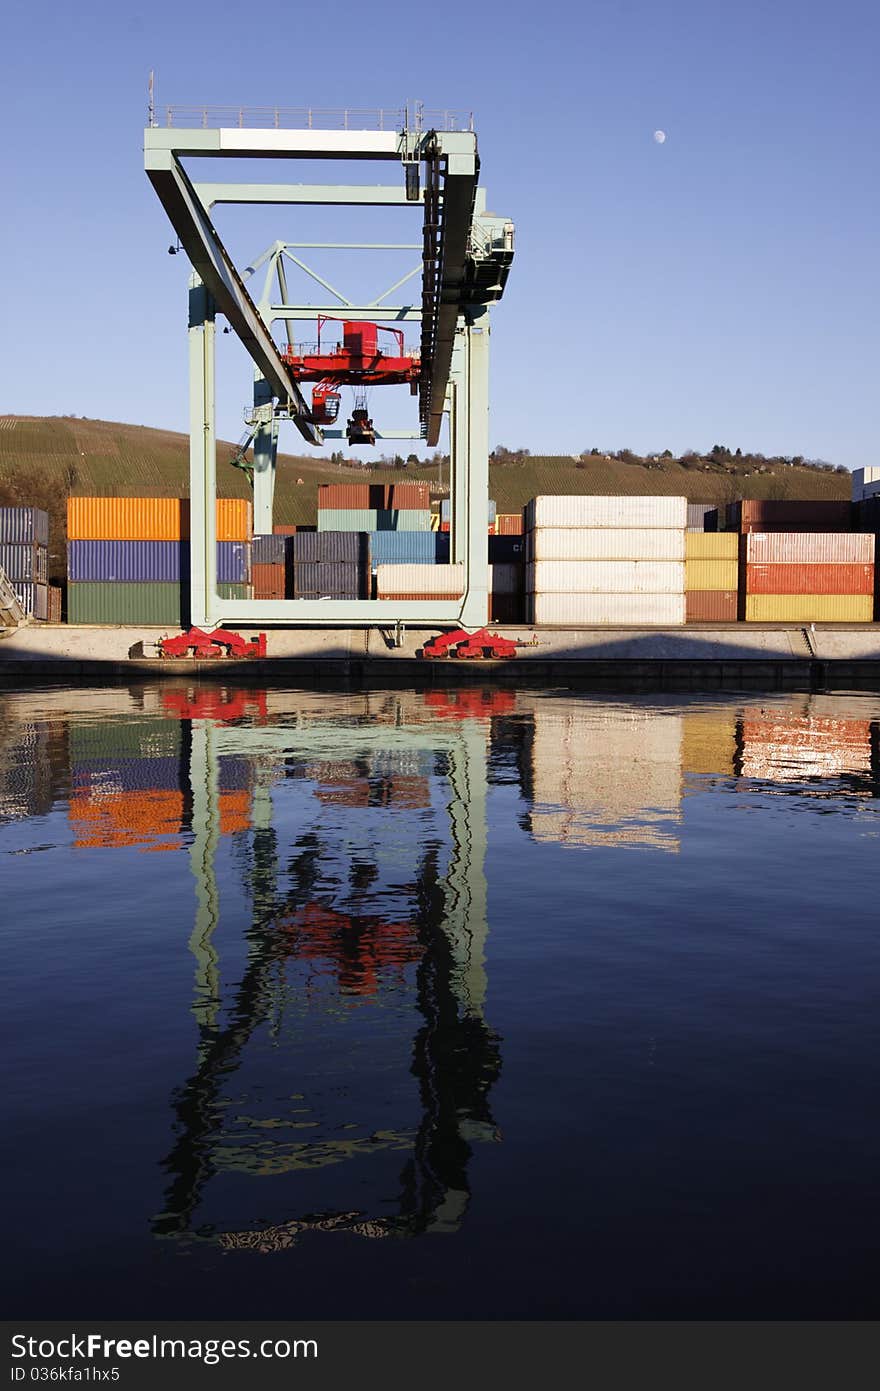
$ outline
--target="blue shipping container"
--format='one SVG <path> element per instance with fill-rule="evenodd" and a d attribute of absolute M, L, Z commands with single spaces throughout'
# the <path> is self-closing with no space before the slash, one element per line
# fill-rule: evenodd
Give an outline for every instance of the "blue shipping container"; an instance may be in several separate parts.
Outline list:
<path fill-rule="evenodd" d="M 250 579 L 250 546 L 248 542 L 232 541 L 222 541 L 217 543 L 217 583 L 247 584 Z"/>
<path fill-rule="evenodd" d="M 129 582 L 178 582 L 188 574 L 189 543 L 177 541 L 142 541 L 74 540 L 68 542 L 68 578 L 71 582 L 106 581 Z"/>
<path fill-rule="evenodd" d="M 11 544 L 0 543 L 0 565 L 10 581 L 28 581 L 39 584 L 46 584 L 48 580 L 48 552 L 45 546 L 29 544 Z"/>
<path fill-rule="evenodd" d="M 343 562 L 366 564 L 369 546 L 369 535 L 363 532 L 349 531 L 298 532 L 293 537 L 287 538 L 291 544 L 287 553 L 294 563 Z"/>
<path fill-rule="evenodd" d="M 32 507 L 0 507 L 0 544 L 31 544 L 47 546 L 49 539 L 49 522 L 48 513 L 40 509 Z"/>
<path fill-rule="evenodd" d="M 448 534 L 420 531 L 377 531 L 370 534 L 370 562 L 373 569 L 378 565 L 387 563 L 418 564 L 435 563 L 440 557 L 437 551 L 444 549 L 437 545 L 441 540 L 446 543 L 444 558 L 448 558 Z"/>
<path fill-rule="evenodd" d="M 255 535 L 252 540 L 252 564 L 284 564 L 286 551 L 286 542 L 290 539 L 284 535 L 270 534 L 272 535 Z"/>

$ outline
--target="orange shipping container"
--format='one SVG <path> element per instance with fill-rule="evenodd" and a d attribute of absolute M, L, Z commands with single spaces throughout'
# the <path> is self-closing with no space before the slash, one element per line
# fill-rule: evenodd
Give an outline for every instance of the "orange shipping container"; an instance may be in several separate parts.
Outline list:
<path fill-rule="evenodd" d="M 283 563 L 260 563 L 252 565 L 251 577 L 255 598 L 280 599 L 285 598 L 285 578 L 286 568 Z"/>
<path fill-rule="evenodd" d="M 746 568 L 746 590 L 748 594 L 767 595 L 858 595 L 874 594 L 874 565 L 842 564 L 823 564 L 811 565 L 792 563 L 773 564 L 749 564 Z"/>
<path fill-rule="evenodd" d="M 247 499 L 218 499 L 216 505 L 216 540 L 221 541 L 247 542 L 251 540 L 253 529 L 253 510 L 251 501 Z"/>
<path fill-rule="evenodd" d="M 496 534 L 501 535 L 520 535 L 524 534 L 523 518 L 521 513 L 515 514 L 498 514 L 496 521 Z"/>
<path fill-rule="evenodd" d="M 67 518 L 67 534 L 69 540 L 179 540 L 188 538 L 188 501 L 176 498 L 139 498 L 83 497 L 74 496 L 68 499 Z"/>
<path fill-rule="evenodd" d="M 736 622 L 738 614 L 738 597 L 736 591 L 688 591 L 685 597 L 686 622 Z"/>
<path fill-rule="evenodd" d="M 189 540 L 189 500 L 176 498 L 140 498 L 76 497 L 68 498 L 67 519 L 67 540 Z M 216 510 L 217 541 L 250 541 L 252 533 L 252 503 L 246 499 L 217 499 Z"/>

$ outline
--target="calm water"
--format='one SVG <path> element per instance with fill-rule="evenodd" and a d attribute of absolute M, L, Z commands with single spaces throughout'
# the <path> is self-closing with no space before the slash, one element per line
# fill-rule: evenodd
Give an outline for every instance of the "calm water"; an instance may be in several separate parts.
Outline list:
<path fill-rule="evenodd" d="M 506 692 L 352 694 L 142 687 L 0 695 L 0 852 L 3 956 L 4 1308 L 15 1316 L 467 1317 L 876 1316 L 880 931 L 876 901 L 880 844 L 880 698 L 858 695 L 677 702 Z"/>

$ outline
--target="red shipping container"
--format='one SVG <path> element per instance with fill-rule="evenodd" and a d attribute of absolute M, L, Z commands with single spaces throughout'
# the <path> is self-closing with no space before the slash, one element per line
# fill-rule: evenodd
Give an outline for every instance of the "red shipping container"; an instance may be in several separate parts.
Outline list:
<path fill-rule="evenodd" d="M 394 483 L 387 489 L 388 495 L 388 500 L 382 503 L 381 507 L 393 510 L 430 510 L 430 486 L 427 482 Z"/>
<path fill-rule="evenodd" d="M 252 564 L 251 577 L 255 598 L 278 599 L 285 599 L 285 574 L 286 568 L 284 563 L 270 564 L 266 563 Z"/>
<path fill-rule="evenodd" d="M 811 565 L 791 563 L 773 564 L 747 564 L 745 572 L 747 593 L 761 595 L 821 595 L 857 595 L 874 594 L 874 565 L 824 564 Z"/>
<path fill-rule="evenodd" d="M 338 509 L 367 510 L 376 505 L 371 499 L 371 486 L 367 483 L 339 483 L 318 485 L 318 509 Z"/>
<path fill-rule="evenodd" d="M 738 597 L 736 591 L 691 591 L 686 593 L 686 622 L 736 622 L 738 615 Z"/>
<path fill-rule="evenodd" d="M 753 532 L 846 532 L 851 530 L 853 511 L 850 501 L 795 500 L 797 501 L 745 499 L 727 506 L 727 529 L 747 534 Z"/>
<path fill-rule="evenodd" d="M 287 536 L 296 534 L 298 530 L 303 530 L 307 528 L 298 527 L 294 525 L 284 524 L 277 524 L 273 526 L 273 534 Z"/>
<path fill-rule="evenodd" d="M 501 535 L 520 535 L 524 534 L 523 518 L 521 513 L 516 514 L 499 514 L 496 521 L 496 534 Z"/>

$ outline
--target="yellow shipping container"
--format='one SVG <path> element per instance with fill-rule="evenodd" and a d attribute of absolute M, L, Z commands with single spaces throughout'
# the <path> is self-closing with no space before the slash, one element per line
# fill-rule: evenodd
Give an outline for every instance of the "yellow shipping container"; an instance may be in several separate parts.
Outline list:
<path fill-rule="evenodd" d="M 68 522 L 67 533 L 69 540 L 179 540 L 188 535 L 188 501 L 176 498 L 69 497 L 67 515 Z"/>
<path fill-rule="evenodd" d="M 216 540 L 221 541 L 236 541 L 241 542 L 250 541 L 253 527 L 251 501 L 246 499 L 217 499 L 217 507 Z"/>
<path fill-rule="evenodd" d="M 738 584 L 738 562 L 734 560 L 689 559 L 686 560 L 685 587 L 687 592 L 698 591 L 736 591 Z"/>
<path fill-rule="evenodd" d="M 739 534 L 731 532 L 714 533 L 686 532 L 686 560 L 738 560 Z"/>
<path fill-rule="evenodd" d="M 725 707 L 716 711 L 696 711 L 684 710 L 682 720 L 682 771 L 686 773 L 732 775 L 734 768 L 734 761 L 736 750 L 736 708 Z"/>
<path fill-rule="evenodd" d="M 747 595 L 745 621 L 756 622 L 832 622 L 867 623 L 872 621 L 874 601 L 872 595 Z"/>

